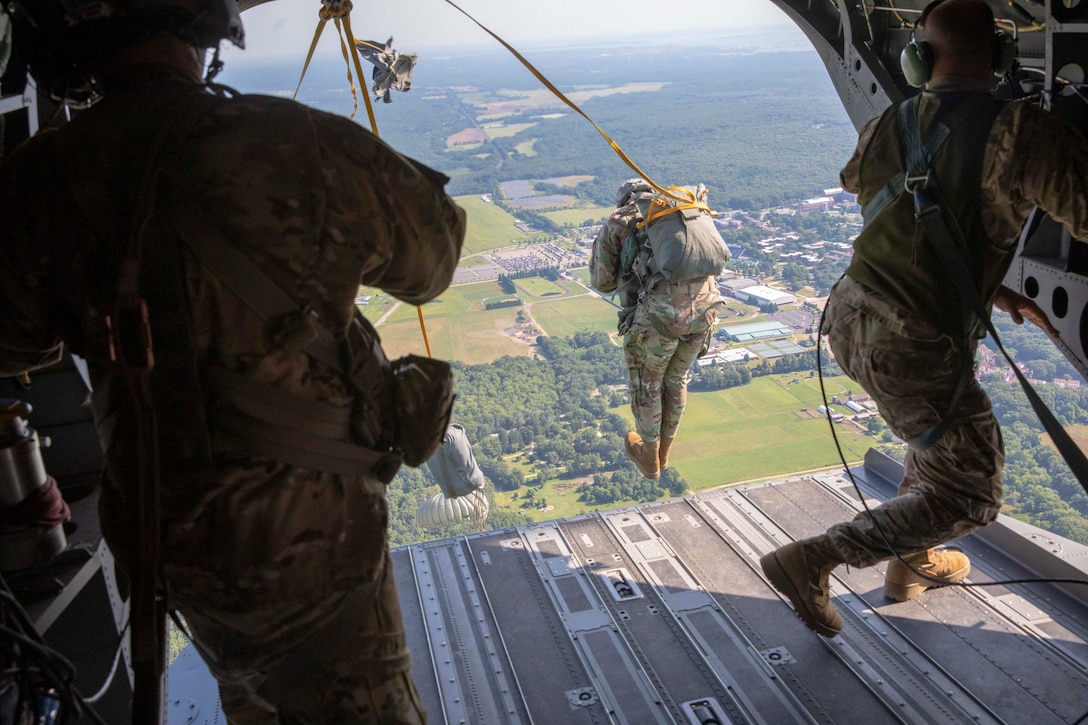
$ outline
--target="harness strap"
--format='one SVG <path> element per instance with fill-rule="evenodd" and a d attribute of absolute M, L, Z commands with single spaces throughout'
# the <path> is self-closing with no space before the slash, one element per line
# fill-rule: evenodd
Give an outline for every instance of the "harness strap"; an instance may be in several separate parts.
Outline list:
<path fill-rule="evenodd" d="M 1088 492 L 1088 458 L 1072 440 L 1065 429 L 1042 400 L 1001 343 L 999 336 L 973 287 L 965 256 L 953 252 L 959 247 L 966 247 L 962 230 L 954 217 L 944 214 L 934 200 L 934 195 L 924 196 L 920 193 L 915 196 L 919 222 L 923 224 L 943 266 L 951 277 L 965 305 L 969 304 L 1012 368 L 1035 412 L 1058 449 L 1083 488 Z"/>
<path fill-rule="evenodd" d="M 277 344 L 287 351 L 304 351 L 333 369 L 340 370 L 339 343 L 333 334 L 322 324 L 316 312 L 309 306 L 302 307 L 248 258 L 222 231 L 198 215 L 189 215 L 183 220 L 173 219 L 170 223 L 185 245 L 195 254 L 202 264 L 213 272 L 224 285 L 265 321 L 274 325 L 272 336 Z"/>
<path fill-rule="evenodd" d="M 979 103 L 973 100 L 960 105 L 942 123 L 938 123 L 924 143 L 921 139 L 917 124 L 920 95 L 916 95 L 901 104 L 898 110 L 901 148 L 905 153 L 904 171 L 898 173 L 870 199 L 862 211 L 863 219 L 866 224 L 873 222 L 882 212 L 906 190 L 908 179 L 926 172 L 941 147 L 955 128 L 977 109 Z M 912 128 L 912 132 L 905 132 L 906 125 Z"/>
<path fill-rule="evenodd" d="M 918 194 L 924 192 L 931 199 L 940 200 L 939 185 L 932 171 L 932 162 L 953 130 L 978 109 L 987 99 L 983 96 L 968 100 L 953 110 L 943 123 L 939 123 L 927 139 L 922 141 L 918 119 L 919 96 L 915 96 L 898 107 L 899 136 L 904 172 L 896 175 L 867 206 L 870 214 L 864 219 L 867 224 L 873 220 L 901 193 L 909 191 L 915 194 L 917 222 L 923 225 L 932 244 L 938 251 L 938 257 L 946 254 L 954 256 L 963 268 L 962 276 L 954 273 L 947 261 L 942 260 L 942 265 L 953 278 L 953 283 L 961 293 L 961 316 L 965 326 L 960 355 L 960 373 L 951 397 L 948 409 L 938 422 L 907 443 L 914 451 L 924 451 L 938 442 L 953 423 L 955 413 L 974 373 L 974 358 L 970 342 L 975 316 L 973 306 L 963 301 L 962 294 L 967 289 L 974 289 L 973 277 L 967 270 L 967 261 L 970 257 L 969 249 L 961 233 L 958 245 L 949 244 L 946 235 L 932 229 L 932 221 L 945 216 L 936 205 L 937 215 L 924 218 L 918 214 Z"/>
<path fill-rule="evenodd" d="M 315 437 L 336 440 L 347 440 L 350 434 L 350 408 L 334 406 L 295 395 L 271 384 L 263 383 L 223 368 L 207 366 L 205 373 L 220 399 L 228 403 L 241 412 L 251 417 L 298 430 Z"/>
<path fill-rule="evenodd" d="M 217 449 L 230 448 L 235 445 L 250 455 L 268 458 L 299 467 L 346 476 L 372 475 L 387 485 L 394 477 L 402 461 L 398 453 L 377 451 L 350 442 L 316 437 L 294 427 L 288 427 L 242 414 L 234 414 L 217 421 L 216 432 Z"/>

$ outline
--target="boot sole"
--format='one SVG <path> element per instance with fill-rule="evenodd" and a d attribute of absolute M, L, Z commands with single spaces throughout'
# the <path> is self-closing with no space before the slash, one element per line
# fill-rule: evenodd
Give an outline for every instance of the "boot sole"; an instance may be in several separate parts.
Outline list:
<path fill-rule="evenodd" d="M 938 588 L 960 582 L 970 574 L 971 568 L 969 564 L 966 568 L 948 578 L 942 583 L 933 582 L 926 580 L 904 584 L 885 581 L 884 592 L 885 597 L 893 601 L 902 602 L 913 600 L 929 589 Z"/>
<path fill-rule="evenodd" d="M 842 628 L 834 628 L 813 617 L 803 605 L 805 599 L 797 590 L 779 562 L 774 551 L 760 558 L 760 566 L 776 590 L 785 595 L 792 605 L 797 616 L 809 629 L 824 637 L 832 638 L 838 635 Z"/>

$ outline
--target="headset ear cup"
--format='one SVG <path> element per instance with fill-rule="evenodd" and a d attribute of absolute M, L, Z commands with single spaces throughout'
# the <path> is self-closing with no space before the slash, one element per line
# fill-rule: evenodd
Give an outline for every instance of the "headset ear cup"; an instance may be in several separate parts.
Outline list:
<path fill-rule="evenodd" d="M 905 45 L 900 57 L 901 67 L 905 78 L 909 85 L 918 88 L 924 86 L 929 79 L 932 71 L 932 50 L 927 42 L 916 42 L 912 40 Z"/>
<path fill-rule="evenodd" d="M 994 75 L 1004 75 L 1013 69 L 1017 56 L 1017 39 L 1005 31 L 997 30 L 994 36 L 993 53 L 991 65 Z"/>

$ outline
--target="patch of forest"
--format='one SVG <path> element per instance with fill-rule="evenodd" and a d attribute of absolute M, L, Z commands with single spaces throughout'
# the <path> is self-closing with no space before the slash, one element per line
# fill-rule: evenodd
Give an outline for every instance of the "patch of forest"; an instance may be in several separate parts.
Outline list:
<path fill-rule="evenodd" d="M 624 452 L 623 439 L 628 424 L 611 410 L 614 387 L 627 384 L 627 374 L 621 352 L 605 333 L 580 333 L 568 338 L 539 338 L 540 358 L 506 357 L 481 366 L 453 363 L 457 394 L 452 421 L 465 427 L 478 462 L 489 481 L 487 492 L 492 504 L 485 528 L 502 528 L 530 521 L 523 513 L 494 506 L 494 491 L 518 491 L 518 498 L 530 507 L 545 507 L 539 491 L 546 481 L 590 479 L 576 490 L 586 507 L 630 501 L 652 501 L 667 495 L 681 495 L 688 486 L 674 469 L 667 469 L 656 482 L 642 478 Z M 431 539 L 475 532 L 472 521 L 431 533 L 421 529 L 416 520 L 418 505 L 439 491 L 428 469 L 402 469 L 388 488 L 391 545 L 398 546 Z"/>

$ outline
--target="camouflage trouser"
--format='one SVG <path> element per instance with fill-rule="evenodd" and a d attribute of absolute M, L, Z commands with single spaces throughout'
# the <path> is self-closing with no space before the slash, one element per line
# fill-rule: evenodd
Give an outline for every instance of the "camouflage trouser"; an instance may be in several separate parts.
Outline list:
<path fill-rule="evenodd" d="M 637 433 L 645 440 L 654 441 L 662 435 L 675 437 L 686 406 L 688 374 L 698 357 L 705 352 L 717 317 L 718 300 L 715 286 L 711 297 L 703 290 L 708 285 L 703 279 L 695 282 L 668 285 L 675 293 L 660 300 L 649 299 L 639 304 L 625 339 L 624 349 L 631 390 L 631 405 Z"/>
<path fill-rule="evenodd" d="M 183 616 L 219 685 L 224 712 L 232 725 L 264 723 L 423 723 L 427 719 L 409 674 L 410 661 L 386 537 L 388 517 L 384 485 L 373 479 L 310 472 L 271 461 L 256 460 L 223 471 L 219 481 L 224 490 L 209 500 L 191 525 L 175 523 L 165 529 L 166 574 L 171 602 Z M 344 601 L 350 602 L 349 619 L 336 619 Z M 309 647 L 316 657 L 292 659 Z"/>
<path fill-rule="evenodd" d="M 407 665 L 407 653 L 396 590 L 390 561 L 387 556 L 382 583 L 368 611 L 360 611 L 356 620 L 359 627 L 354 636 L 343 643 L 335 643 L 341 649 L 338 656 L 303 674 L 292 682 L 292 688 L 272 711 L 265 706 L 260 697 L 254 697 L 251 683 L 220 679 L 219 686 L 223 709 L 232 725 L 290 725 L 356 723 L 377 723 L 403 725 L 426 723 L 426 714 L 408 671 L 391 674 L 375 666 L 376 662 L 399 658 Z"/>
<path fill-rule="evenodd" d="M 908 450 L 899 496 L 848 522 L 830 527 L 828 535 L 850 566 L 864 567 L 892 557 L 889 545 L 902 555 L 924 550 L 963 535 L 996 519 L 1002 503 L 1001 471 L 1004 463 L 1003 440 L 988 397 L 972 376 L 953 417 L 953 423 L 938 442 L 924 451 Z M 846 276 L 831 294 L 822 329 L 841 368 L 870 394 L 888 425 L 903 440 L 910 441 L 938 422 L 946 414 L 961 371 L 960 347 L 964 342 L 942 333 L 925 321 L 914 318 Z"/>

